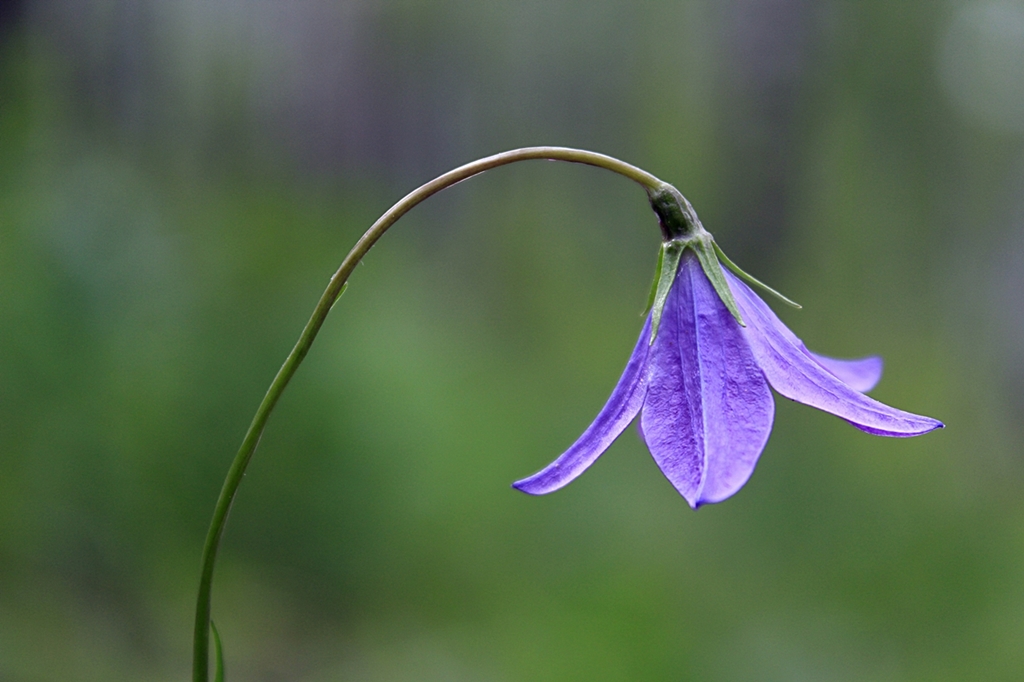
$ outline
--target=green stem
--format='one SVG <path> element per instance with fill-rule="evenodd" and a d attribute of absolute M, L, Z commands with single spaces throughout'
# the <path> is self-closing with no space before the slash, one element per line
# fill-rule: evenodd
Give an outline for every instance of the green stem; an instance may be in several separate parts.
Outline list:
<path fill-rule="evenodd" d="M 650 193 L 664 188 L 666 184 L 649 173 L 615 158 L 588 151 L 558 147 L 532 147 L 513 150 L 474 161 L 446 173 L 423 185 L 400 200 L 376 221 L 356 243 L 332 278 L 295 345 L 278 372 L 258 408 L 239 450 L 231 464 L 217 501 L 204 546 L 195 618 L 193 666 L 193 682 L 208 682 L 209 640 L 212 584 L 216 555 L 232 503 L 270 414 L 291 378 L 306 355 L 328 314 L 357 264 L 390 226 L 416 205 L 439 191 L 487 170 L 519 161 L 534 159 L 556 160 L 597 166 L 620 174 L 640 184 Z"/>

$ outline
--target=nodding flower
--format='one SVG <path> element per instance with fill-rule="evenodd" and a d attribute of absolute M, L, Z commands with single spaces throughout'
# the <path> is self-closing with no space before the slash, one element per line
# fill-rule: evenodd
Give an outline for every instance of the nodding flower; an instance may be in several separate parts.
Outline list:
<path fill-rule="evenodd" d="M 546 494 L 567 485 L 591 465 L 638 416 L 640 433 L 661 471 L 694 509 L 704 504 L 719 502 L 735 494 L 749 479 L 769 437 L 774 417 L 774 401 L 769 386 L 785 397 L 834 414 L 869 434 L 897 437 L 917 436 L 944 426 L 940 421 L 890 407 L 865 395 L 880 379 L 883 361 L 877 357 L 843 361 L 811 353 L 749 286 L 719 264 L 719 259 L 753 283 L 760 284 L 734 267 L 704 230 L 688 202 L 674 190 L 660 205 L 651 197 L 666 237 L 651 308 L 636 346 L 616 387 L 593 423 L 567 451 L 538 473 L 514 483 L 515 488 L 533 495 Z"/>

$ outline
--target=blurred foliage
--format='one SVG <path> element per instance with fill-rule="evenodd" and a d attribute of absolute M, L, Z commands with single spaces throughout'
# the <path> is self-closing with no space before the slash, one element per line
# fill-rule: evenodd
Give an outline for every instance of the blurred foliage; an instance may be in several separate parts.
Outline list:
<path fill-rule="evenodd" d="M 467 1 L 331 3 L 96 3 L 61 0 L 0 12 L 0 680 L 187 679 L 199 554 L 216 493 L 254 409 L 341 257 L 378 214 L 415 185 L 470 159 L 524 144 L 563 144 L 612 153 L 678 185 L 735 261 L 805 306 L 780 312 L 813 349 L 832 355 L 883 354 L 888 365 L 877 398 L 946 421 L 946 431 L 910 441 L 869 437 L 834 418 L 779 399 L 775 430 L 753 479 L 734 499 L 693 512 L 662 478 L 632 430 L 568 490 L 531 499 L 507 487 L 546 463 L 577 436 L 603 403 L 636 339 L 659 236 L 641 191 L 601 170 L 536 162 L 494 171 L 439 195 L 403 219 L 363 262 L 272 419 L 232 513 L 214 587 L 214 608 L 232 680 L 1016 680 L 1024 670 L 1024 298 L 1024 111 L 1006 89 L 1020 86 L 1023 9 L 1017 2 L 958 4 L 768 0 L 714 2 L 472 3 Z"/>

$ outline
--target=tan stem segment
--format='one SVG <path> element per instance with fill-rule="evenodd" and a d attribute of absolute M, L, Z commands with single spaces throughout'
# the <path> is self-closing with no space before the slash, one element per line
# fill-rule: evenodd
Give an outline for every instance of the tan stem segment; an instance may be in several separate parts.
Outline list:
<path fill-rule="evenodd" d="M 513 150 L 474 161 L 446 173 L 423 185 L 404 197 L 379 218 L 356 243 L 332 278 L 295 345 L 278 372 L 258 408 L 239 450 L 231 464 L 217 501 L 204 546 L 195 618 L 193 665 L 193 682 L 207 682 L 209 675 L 209 642 L 212 584 L 216 556 L 231 505 L 272 410 L 311 346 L 318 332 L 357 264 L 390 226 L 416 205 L 439 191 L 487 170 L 519 161 L 534 159 L 556 160 L 597 166 L 620 174 L 642 185 L 649 194 L 664 188 L 666 184 L 649 173 L 615 158 L 589 151 L 558 147 L 531 147 Z"/>

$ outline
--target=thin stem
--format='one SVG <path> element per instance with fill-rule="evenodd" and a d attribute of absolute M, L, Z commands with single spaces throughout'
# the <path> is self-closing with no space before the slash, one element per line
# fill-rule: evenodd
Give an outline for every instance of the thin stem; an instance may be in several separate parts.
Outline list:
<path fill-rule="evenodd" d="M 354 268 L 387 229 L 414 206 L 436 193 L 484 171 L 519 161 L 534 159 L 556 160 L 597 166 L 620 174 L 642 185 L 648 193 L 664 188 L 667 184 L 643 170 L 612 157 L 588 151 L 559 147 L 532 147 L 513 150 L 474 161 L 441 175 L 405 196 L 377 220 L 356 243 L 332 278 L 295 345 L 275 377 L 257 410 L 253 420 L 229 469 L 216 504 L 204 546 L 195 618 L 193 670 L 193 682 L 208 682 L 208 669 L 212 582 L 217 551 L 231 506 L 248 464 L 258 444 L 270 414 L 291 378 L 306 355 L 328 314 Z"/>

